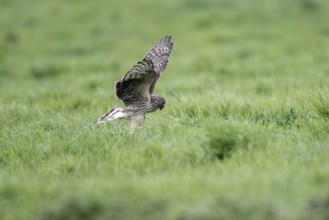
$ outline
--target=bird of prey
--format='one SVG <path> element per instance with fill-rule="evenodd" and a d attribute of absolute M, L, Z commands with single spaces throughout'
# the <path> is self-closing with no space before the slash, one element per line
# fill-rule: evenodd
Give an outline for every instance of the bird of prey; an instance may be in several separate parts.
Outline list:
<path fill-rule="evenodd" d="M 156 111 L 158 109 L 162 110 L 165 105 L 165 100 L 163 97 L 153 94 L 156 82 L 166 67 L 173 47 L 173 43 L 171 40 L 171 36 L 166 36 L 154 45 L 154 46 L 145 56 L 142 60 L 132 67 L 120 80 L 115 82 L 115 92 L 116 98 L 124 103 L 125 108 L 117 106 L 109 110 L 94 123 L 101 123 L 111 121 L 117 119 L 128 119 L 131 123 L 131 129 L 134 130 L 142 125 L 146 114 Z"/>

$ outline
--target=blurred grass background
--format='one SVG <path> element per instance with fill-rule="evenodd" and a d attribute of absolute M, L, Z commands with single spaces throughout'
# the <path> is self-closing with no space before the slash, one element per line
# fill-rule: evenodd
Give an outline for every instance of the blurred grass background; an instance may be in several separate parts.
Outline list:
<path fill-rule="evenodd" d="M 329 77 L 329 12 L 329 3 L 324 0 L 259 0 L 147 1 L 64 0 L 54 1 L 28 0 L 0 0 L 0 219 L 79 219 L 317 219 L 327 219 L 329 215 L 329 161 L 329 98 L 328 93 Z M 163 35 L 172 35 L 174 47 L 167 69 L 158 81 L 156 92 L 166 98 L 167 104 L 163 111 L 148 115 L 142 130 L 131 136 L 128 122 L 119 121 L 98 126 L 89 126 L 111 106 L 122 104 L 114 98 L 113 84 L 138 61 Z"/>

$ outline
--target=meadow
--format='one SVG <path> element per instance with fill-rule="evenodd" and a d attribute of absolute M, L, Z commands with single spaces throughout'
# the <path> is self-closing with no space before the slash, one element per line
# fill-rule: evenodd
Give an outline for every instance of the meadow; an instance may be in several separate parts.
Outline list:
<path fill-rule="evenodd" d="M 329 219 L 329 45 L 329 3 L 324 0 L 249 0 L 132 1 L 105 0 L 83 1 L 0 0 L 0 220 L 35 219 L 39 220 L 112 219 L 214 220 L 218 219 L 283 220 Z M 164 35 L 172 35 L 174 47 L 166 70 L 158 81 L 155 92 L 167 99 L 164 110 L 147 115 L 142 129 L 131 134 L 128 121 L 121 120 L 99 125 L 92 125 L 108 108 L 122 104 L 115 98 L 113 85 Z"/>

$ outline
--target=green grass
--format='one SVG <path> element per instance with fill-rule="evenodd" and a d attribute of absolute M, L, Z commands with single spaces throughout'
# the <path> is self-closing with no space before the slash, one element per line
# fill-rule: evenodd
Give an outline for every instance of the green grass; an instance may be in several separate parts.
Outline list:
<path fill-rule="evenodd" d="M 173 219 L 177 220 L 226 219 L 329 219 L 329 65 L 329 40 L 328 15 L 329 3 L 319 0 L 262 1 L 254 0 L 157 1 L 82 1 L 0 0 L 0 220 L 29 219 L 80 219 Z M 131 135 L 127 120 L 97 125 L 90 125 L 109 108 L 121 103 L 114 98 L 113 84 L 139 60 L 156 41 L 168 34 L 173 36 L 174 48 L 167 68 L 157 85 L 156 92 L 166 98 L 166 108 L 148 115 L 142 129 Z"/>

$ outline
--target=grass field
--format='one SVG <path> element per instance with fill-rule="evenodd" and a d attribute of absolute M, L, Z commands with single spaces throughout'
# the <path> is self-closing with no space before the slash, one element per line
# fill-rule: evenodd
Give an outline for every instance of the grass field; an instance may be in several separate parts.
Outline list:
<path fill-rule="evenodd" d="M 279 219 L 300 220 L 329 218 L 329 28 L 329 2 L 324 0 L 260 0 L 146 1 L 108 1 L 104 0 L 82 1 L 0 0 L 0 220 L 33 219 L 41 220 L 124 219 L 202 220 L 229 219 Z M 121 104 L 114 96 L 113 85 L 127 71 L 162 37 L 168 34 L 172 35 L 174 48 L 167 68 L 157 84 L 156 93 L 166 98 L 166 108 L 148 115 L 142 129 L 130 135 L 129 122 L 121 121 L 98 125 L 89 125 L 109 108 Z"/>

